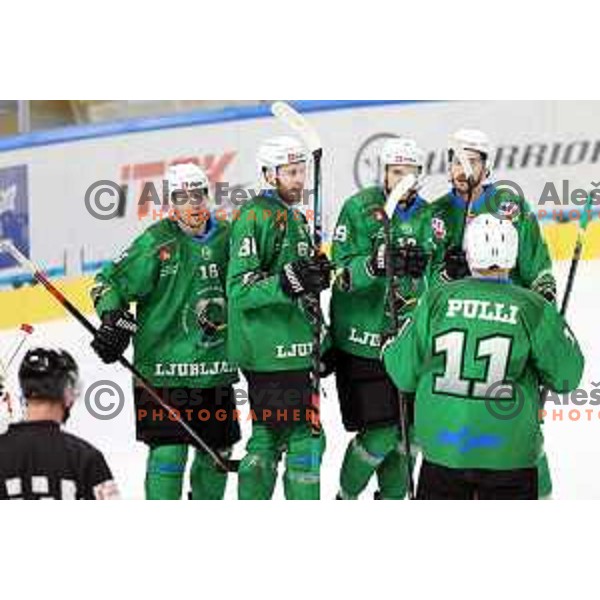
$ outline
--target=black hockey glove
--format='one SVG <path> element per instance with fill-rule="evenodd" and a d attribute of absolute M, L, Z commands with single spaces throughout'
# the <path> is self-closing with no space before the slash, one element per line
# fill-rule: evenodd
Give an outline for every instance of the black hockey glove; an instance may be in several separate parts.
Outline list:
<path fill-rule="evenodd" d="M 91 346 L 104 363 L 108 364 L 116 362 L 126 350 L 133 334 L 135 334 L 137 327 L 135 320 L 132 314 L 124 310 L 105 311 L 102 316 L 102 325 L 97 331 Z"/>
<path fill-rule="evenodd" d="M 280 283 L 284 293 L 293 298 L 309 294 L 317 294 L 329 287 L 331 280 L 331 274 L 333 266 L 327 257 L 323 254 L 307 259 L 302 259 L 286 264 L 280 276 Z"/>
<path fill-rule="evenodd" d="M 423 249 L 420 245 L 411 245 L 400 246 L 395 252 L 394 261 L 394 271 L 396 276 L 408 276 L 414 279 L 418 279 L 423 276 L 427 263 L 427 257 Z"/>
<path fill-rule="evenodd" d="M 367 272 L 373 277 L 384 277 L 387 275 L 386 264 L 386 259 L 387 257 L 385 244 L 381 244 L 375 248 L 372 255 L 367 263 Z"/>
<path fill-rule="evenodd" d="M 471 274 L 466 258 L 465 252 L 460 247 L 452 246 L 446 252 L 444 258 L 445 267 L 444 268 L 443 277 L 447 280 L 454 280 L 461 279 Z"/>
<path fill-rule="evenodd" d="M 543 296 L 549 303 L 556 304 L 556 296 L 557 292 L 556 287 L 556 283 L 553 277 L 551 275 L 547 276 L 543 276 L 533 283 L 531 290 L 536 292 Z"/>

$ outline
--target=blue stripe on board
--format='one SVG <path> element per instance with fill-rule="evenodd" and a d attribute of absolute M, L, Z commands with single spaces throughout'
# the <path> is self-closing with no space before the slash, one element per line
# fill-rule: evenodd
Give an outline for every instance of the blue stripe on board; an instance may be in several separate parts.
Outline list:
<path fill-rule="evenodd" d="M 0 138 L 0 152 L 104 137 L 152 131 L 171 128 L 205 125 L 267 117 L 271 116 L 269 105 L 230 107 L 217 110 L 196 111 L 187 113 L 157 117 L 146 117 L 96 124 L 71 126 Z M 378 106 L 410 104 L 425 102 L 420 100 L 311 100 L 291 102 L 298 110 L 305 113 Z"/>

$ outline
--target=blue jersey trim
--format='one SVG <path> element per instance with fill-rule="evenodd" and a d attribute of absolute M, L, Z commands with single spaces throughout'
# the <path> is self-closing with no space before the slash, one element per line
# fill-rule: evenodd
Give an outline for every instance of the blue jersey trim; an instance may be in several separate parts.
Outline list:
<path fill-rule="evenodd" d="M 408 221 L 415 213 L 427 203 L 421 196 L 417 196 L 414 201 L 409 207 L 405 209 L 399 202 L 396 207 L 394 213 L 398 218 L 404 222 Z"/>
<path fill-rule="evenodd" d="M 476 199 L 472 200 L 471 205 L 472 210 L 478 210 L 489 198 L 495 191 L 494 185 L 489 184 L 484 186 L 483 187 L 483 191 L 481 195 Z M 466 206 L 466 201 L 457 193 L 455 188 L 452 188 L 449 193 L 451 200 L 455 207 L 463 210 Z"/>
<path fill-rule="evenodd" d="M 195 242 L 200 243 L 205 243 L 209 241 L 215 234 L 218 230 L 217 223 L 215 216 L 211 213 L 209 218 L 207 222 L 207 226 L 204 232 L 192 238 Z"/>

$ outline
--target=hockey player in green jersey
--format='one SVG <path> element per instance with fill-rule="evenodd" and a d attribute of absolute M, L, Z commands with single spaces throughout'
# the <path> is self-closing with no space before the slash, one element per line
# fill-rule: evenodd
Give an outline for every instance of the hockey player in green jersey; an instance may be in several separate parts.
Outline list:
<path fill-rule="evenodd" d="M 401 314 L 410 310 L 425 287 L 426 255 L 431 252 L 430 223 L 426 201 L 418 195 L 417 188 L 423 176 L 424 154 L 412 139 L 392 138 L 385 143 L 380 154 L 382 184 L 364 189 L 345 201 L 336 226 L 332 247 L 332 257 L 338 274 L 333 290 L 331 308 L 331 324 L 336 356 L 336 381 L 343 423 L 347 431 L 358 432 L 347 448 L 341 471 L 338 499 L 355 499 L 364 490 L 373 474 L 377 474 L 379 489 L 376 497 L 382 499 L 402 499 L 406 494 L 406 460 L 400 438 L 398 392 L 384 370 L 380 356 L 382 341 L 391 330 L 392 321 L 386 299 L 390 289 L 386 259 L 393 262 L 396 297 L 394 303 Z M 387 198 L 398 182 L 412 174 L 418 183 L 396 205 L 390 221 L 391 249 L 386 249 L 383 216 Z"/>
<path fill-rule="evenodd" d="M 511 283 L 510 276 L 518 260 L 519 233 L 511 221 L 490 215 L 478 215 L 467 226 L 465 241 L 466 257 L 472 276 L 430 289 L 423 295 L 417 308 L 405 322 L 398 337 L 383 349 L 385 367 L 399 389 L 416 393 L 415 410 L 416 435 L 423 451 L 424 460 L 420 472 L 417 497 L 423 499 L 538 499 L 537 464 L 543 440 L 539 419 L 539 385 L 564 393 L 578 387 L 585 362 L 573 334 L 554 306 L 536 293 Z"/>
<path fill-rule="evenodd" d="M 308 158 L 307 150 L 296 139 L 285 136 L 268 140 L 259 149 L 258 162 L 265 189 L 255 198 L 244 205 L 233 224 L 228 279 L 229 315 L 229 350 L 247 378 L 252 422 L 252 434 L 239 468 L 238 497 L 242 499 L 271 499 L 276 482 L 278 462 L 285 452 L 284 490 L 286 499 L 318 499 L 320 495 L 320 465 L 325 442 L 323 432 L 316 436 L 310 427 L 311 357 L 313 334 L 312 313 L 307 301 L 329 286 L 331 267 L 326 257 L 314 255 L 307 219 L 299 209 L 303 197 Z"/>
<path fill-rule="evenodd" d="M 236 418 L 233 385 L 238 379 L 237 368 L 226 355 L 226 305 L 225 280 L 229 248 L 230 224 L 224 220 L 217 220 L 210 211 L 209 182 L 205 173 L 192 162 L 169 167 L 168 184 L 171 214 L 143 232 L 118 259 L 105 267 L 97 277 L 92 296 L 102 323 L 92 344 L 93 348 L 106 363 L 113 363 L 125 351 L 133 337 L 134 363 L 168 405 L 172 406 L 201 439 L 224 457 L 228 456 L 232 447 L 240 438 L 239 424 Z M 134 387 L 137 439 L 149 445 L 145 485 L 146 499 L 179 499 L 181 495 L 191 436 L 141 388 Z M 208 454 L 197 448 L 191 468 L 191 499 L 223 499 L 227 476 L 217 468 Z M 129 312 L 130 303 L 137 303 L 136 318 Z"/>
<path fill-rule="evenodd" d="M 432 280 L 436 282 L 447 282 L 465 276 L 469 271 L 462 245 L 464 224 L 479 214 L 492 214 L 510 219 L 515 226 L 519 236 L 519 253 L 511 274 L 512 282 L 537 292 L 550 302 L 556 302 L 556 282 L 552 272 L 552 265 L 547 246 L 542 236 L 536 216 L 524 199 L 496 188 L 491 182 L 494 160 L 492 147 L 487 134 L 477 130 L 460 129 L 450 137 L 448 147 L 448 161 L 449 177 L 452 187 L 449 193 L 432 203 L 432 230 L 435 249 L 433 253 Z M 552 483 L 546 454 L 542 451 L 539 464 L 540 497 L 551 497 Z M 461 152 L 464 160 L 468 160 L 473 172 L 470 181 L 460 159 Z"/>
<path fill-rule="evenodd" d="M 497 188 L 490 182 L 493 165 L 493 153 L 489 139 L 482 131 L 462 129 L 450 136 L 448 147 L 448 167 L 452 190 L 432 203 L 432 230 L 436 244 L 434 277 L 447 281 L 460 278 L 469 272 L 462 243 L 464 224 L 479 214 L 493 214 L 513 221 L 519 236 L 519 255 L 511 276 L 514 283 L 537 292 L 553 303 L 556 296 L 556 283 L 552 273 L 552 265 L 547 246 L 542 236 L 538 222 L 525 199 Z M 460 159 L 461 152 L 470 165 L 473 172 L 470 182 Z"/>

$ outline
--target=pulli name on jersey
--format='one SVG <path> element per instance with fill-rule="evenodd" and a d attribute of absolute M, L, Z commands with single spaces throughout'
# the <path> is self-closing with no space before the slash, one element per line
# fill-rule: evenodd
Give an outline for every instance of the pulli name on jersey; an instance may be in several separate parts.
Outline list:
<path fill-rule="evenodd" d="M 236 372 L 237 367 L 225 361 L 212 361 L 214 362 L 190 363 L 156 363 L 154 375 L 157 377 L 187 377 L 210 376 Z"/>
<path fill-rule="evenodd" d="M 514 325 L 517 325 L 517 316 L 519 312 L 519 307 L 514 305 L 508 305 L 503 303 L 466 299 L 449 299 L 446 317 L 451 318 L 461 317 L 467 319 L 473 319 L 490 322 L 496 322 Z"/>

